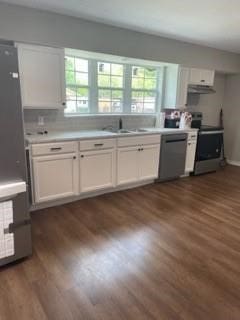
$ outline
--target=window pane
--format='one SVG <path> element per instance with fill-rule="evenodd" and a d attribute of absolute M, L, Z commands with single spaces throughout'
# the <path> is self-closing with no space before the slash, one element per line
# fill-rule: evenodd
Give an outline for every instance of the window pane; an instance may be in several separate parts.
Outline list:
<path fill-rule="evenodd" d="M 150 90 L 155 89 L 156 89 L 156 79 L 152 79 L 148 78 L 150 79 L 145 79 L 144 84 L 144 89 Z"/>
<path fill-rule="evenodd" d="M 103 101 L 99 101 L 99 106 L 98 111 L 103 113 L 107 113 L 111 112 L 111 103 L 110 101 L 106 101 L 102 100 Z"/>
<path fill-rule="evenodd" d="M 123 76 L 123 65 L 117 64 L 112 64 L 111 67 L 111 73 L 112 75 L 116 75 Z"/>
<path fill-rule="evenodd" d="M 145 68 L 145 78 L 156 78 L 157 74 L 157 72 L 155 68 L 152 68 L 148 67 L 150 68 Z"/>
<path fill-rule="evenodd" d="M 132 94 L 132 99 L 138 99 L 139 101 L 139 99 L 143 100 L 144 96 L 144 92 L 140 91 L 133 91 Z"/>
<path fill-rule="evenodd" d="M 132 92 L 132 96 L 131 111 L 134 112 L 141 112 L 143 111 L 143 107 L 144 103 L 143 104 L 144 98 L 144 92 L 134 91 Z"/>
<path fill-rule="evenodd" d="M 100 62 L 98 62 L 98 73 L 103 74 L 110 74 L 110 63 Z"/>
<path fill-rule="evenodd" d="M 75 84 L 75 73 L 71 71 L 66 70 L 66 83 L 69 84 Z"/>
<path fill-rule="evenodd" d="M 103 87 L 110 87 L 110 76 L 100 75 L 98 75 L 98 86 Z"/>
<path fill-rule="evenodd" d="M 111 79 L 111 87 L 113 87 L 122 88 L 123 84 L 123 78 L 118 76 L 112 76 Z"/>
<path fill-rule="evenodd" d="M 83 59 L 75 58 L 75 67 L 76 71 L 85 72 L 87 73 L 88 71 L 88 60 Z"/>
<path fill-rule="evenodd" d="M 132 80 L 132 88 L 135 89 L 143 89 L 144 87 L 144 78 L 139 78 L 133 77 Z"/>
<path fill-rule="evenodd" d="M 145 92 L 144 95 L 144 112 L 147 113 L 151 113 L 155 112 L 156 98 L 156 93 L 154 92 Z"/>
<path fill-rule="evenodd" d="M 118 113 L 122 112 L 122 101 L 117 99 L 114 99 L 112 102 L 112 112 L 114 113 Z"/>
<path fill-rule="evenodd" d="M 121 90 L 112 90 L 112 99 L 122 99 L 123 95 L 123 91 Z"/>
<path fill-rule="evenodd" d="M 144 113 L 154 113 L 155 111 L 155 103 L 144 103 Z"/>
<path fill-rule="evenodd" d="M 76 100 L 76 88 L 68 87 L 66 89 L 66 99 L 69 100 Z"/>
<path fill-rule="evenodd" d="M 153 92 L 145 92 L 144 95 L 144 102 L 155 102 L 156 96 L 156 94 L 153 90 Z"/>
<path fill-rule="evenodd" d="M 144 68 L 138 66 L 134 66 L 133 68 L 132 66 L 132 76 L 137 77 L 144 77 Z"/>
<path fill-rule="evenodd" d="M 131 112 L 136 113 L 142 113 L 144 109 L 144 105 L 143 101 L 139 100 L 135 100 L 137 101 L 132 101 L 131 110 Z"/>
<path fill-rule="evenodd" d="M 106 100 L 111 100 L 111 91 L 109 90 L 100 90 L 98 91 L 99 95 L 99 99 Z"/>
<path fill-rule="evenodd" d="M 77 103 L 77 109 L 76 107 L 77 112 L 82 113 L 88 113 L 89 111 L 88 104 L 88 100 L 78 100 Z"/>
<path fill-rule="evenodd" d="M 66 56 L 65 59 L 65 69 L 71 71 L 75 70 L 74 69 L 74 59 L 75 58 L 71 57 Z"/>
<path fill-rule="evenodd" d="M 88 89 L 86 88 L 77 88 L 77 96 L 78 98 L 81 97 L 79 98 L 86 97 L 88 100 Z"/>
<path fill-rule="evenodd" d="M 79 85 L 88 85 L 88 74 L 77 72 L 76 73 L 76 84 Z"/>
<path fill-rule="evenodd" d="M 69 113 L 75 113 L 76 111 L 76 103 L 75 99 L 74 101 L 70 100 L 67 100 L 67 105 L 65 111 Z"/>

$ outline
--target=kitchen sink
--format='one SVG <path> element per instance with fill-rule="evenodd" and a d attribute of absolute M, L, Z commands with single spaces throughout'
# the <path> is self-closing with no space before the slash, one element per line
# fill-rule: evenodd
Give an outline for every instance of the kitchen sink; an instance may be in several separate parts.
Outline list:
<path fill-rule="evenodd" d="M 139 131 L 139 133 L 144 132 L 148 132 L 148 130 L 144 129 L 132 129 L 129 131 L 138 133 Z"/>
<path fill-rule="evenodd" d="M 111 133 L 124 134 L 137 133 L 141 133 L 148 132 L 148 130 L 144 129 L 128 129 L 130 130 L 126 129 L 108 129 L 110 130 L 103 129 L 106 131 L 113 132 Z"/>
<path fill-rule="evenodd" d="M 123 134 L 130 133 L 132 132 L 129 130 L 123 129 L 119 129 L 121 130 L 117 130 L 117 133 Z"/>
<path fill-rule="evenodd" d="M 132 133 L 132 131 L 126 129 L 122 129 L 116 130 L 117 129 L 113 129 L 109 130 L 104 130 L 107 131 L 114 133 L 121 134 L 125 134 Z"/>

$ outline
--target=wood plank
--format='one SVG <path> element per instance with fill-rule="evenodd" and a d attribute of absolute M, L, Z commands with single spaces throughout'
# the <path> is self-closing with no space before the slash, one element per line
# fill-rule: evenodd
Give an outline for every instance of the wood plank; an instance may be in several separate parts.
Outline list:
<path fill-rule="evenodd" d="M 146 320 L 213 320 L 240 320 L 240 168 L 229 166 L 219 172 L 202 176 L 185 178 L 170 182 L 149 185 L 130 190 L 126 190 L 47 209 L 41 210 L 32 214 L 34 252 L 31 258 L 0 269 L 0 320 L 22 319 L 117 320 L 133 319 Z"/>

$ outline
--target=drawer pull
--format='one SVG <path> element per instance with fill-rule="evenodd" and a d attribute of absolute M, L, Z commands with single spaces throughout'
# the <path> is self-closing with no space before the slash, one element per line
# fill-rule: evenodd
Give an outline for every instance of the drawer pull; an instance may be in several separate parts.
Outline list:
<path fill-rule="evenodd" d="M 81 158 L 84 158 L 84 155 L 81 155 Z"/>
<path fill-rule="evenodd" d="M 54 151 L 58 151 L 62 150 L 62 147 L 53 147 L 49 150 Z"/>
<path fill-rule="evenodd" d="M 95 147 L 99 147 L 105 145 L 102 143 L 98 143 L 94 144 Z"/>

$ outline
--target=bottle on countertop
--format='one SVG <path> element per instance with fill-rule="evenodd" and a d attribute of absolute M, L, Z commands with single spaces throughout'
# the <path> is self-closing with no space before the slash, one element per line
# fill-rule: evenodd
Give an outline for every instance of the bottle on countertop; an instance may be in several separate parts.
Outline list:
<path fill-rule="evenodd" d="M 123 126 L 122 118 L 120 118 L 119 121 L 119 130 L 122 130 Z"/>

